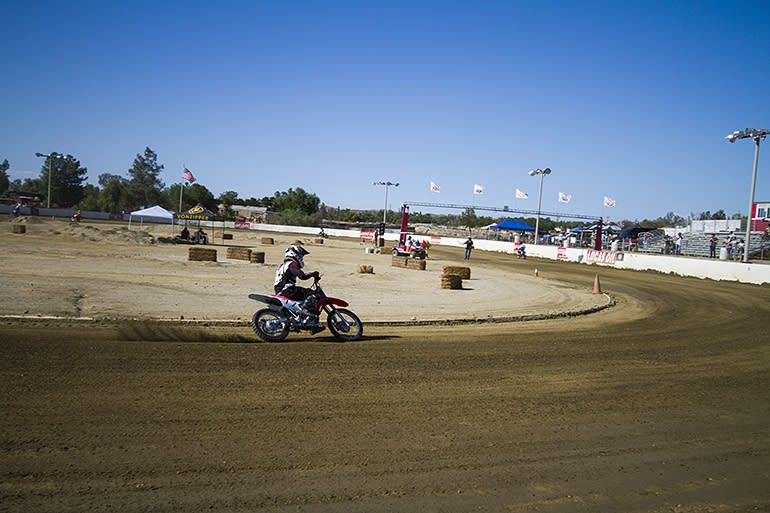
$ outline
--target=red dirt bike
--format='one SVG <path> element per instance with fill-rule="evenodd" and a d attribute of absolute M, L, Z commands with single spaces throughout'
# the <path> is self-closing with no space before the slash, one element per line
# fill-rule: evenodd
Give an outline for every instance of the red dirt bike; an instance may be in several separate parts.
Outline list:
<path fill-rule="evenodd" d="M 292 300 L 279 295 L 249 294 L 248 298 L 267 304 L 267 308 L 259 310 L 253 315 L 251 323 L 252 327 L 258 336 L 265 341 L 276 342 L 285 339 L 290 331 L 299 332 L 305 330 L 314 334 L 326 329 L 320 322 L 320 316 L 322 312 L 326 313 L 326 323 L 331 333 L 338 339 L 344 341 L 351 341 L 359 339 L 363 332 L 363 326 L 359 318 L 351 311 L 341 307 L 347 307 L 348 303 L 340 299 L 326 296 L 319 284 L 320 276 L 314 276 L 313 283 L 310 289 L 310 293 L 304 302 Z M 305 314 L 301 310 L 310 311 L 310 315 Z"/>

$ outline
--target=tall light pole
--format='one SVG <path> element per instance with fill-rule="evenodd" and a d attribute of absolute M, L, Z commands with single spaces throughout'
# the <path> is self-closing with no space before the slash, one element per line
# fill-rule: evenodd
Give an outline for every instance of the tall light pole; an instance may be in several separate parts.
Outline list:
<path fill-rule="evenodd" d="M 747 263 L 749 255 L 750 243 L 751 224 L 753 213 L 756 178 L 757 174 L 758 160 L 760 141 L 764 139 L 770 132 L 768 129 L 762 129 L 746 128 L 746 131 L 737 130 L 725 137 L 732 143 L 738 139 L 751 138 L 755 141 L 755 153 L 751 188 L 747 219 L 746 238 L 744 248 L 743 262 Z"/>
<path fill-rule="evenodd" d="M 385 182 L 380 181 L 378 182 L 373 182 L 373 185 L 381 185 L 385 186 L 385 206 L 383 214 L 383 223 L 386 224 L 387 205 L 388 205 L 387 201 L 388 197 L 388 190 L 389 186 L 399 187 L 399 183 L 394 183 L 389 181 Z"/>
<path fill-rule="evenodd" d="M 539 169 L 532 170 L 527 173 L 531 176 L 540 175 L 539 192 L 538 207 L 537 212 L 535 234 L 535 240 L 534 244 L 537 245 L 538 241 L 539 226 L 541 207 L 542 193 L 543 181 L 543 177 L 551 173 L 551 168 L 546 168 L 543 170 Z"/>
<path fill-rule="evenodd" d="M 45 154 L 39 153 L 35 153 L 35 156 L 40 157 L 46 157 L 49 164 L 48 188 L 47 199 L 47 208 L 50 208 L 51 198 L 51 177 L 53 173 L 53 159 L 58 158 L 60 159 L 65 158 L 64 155 L 57 154 L 55 153 Z"/>

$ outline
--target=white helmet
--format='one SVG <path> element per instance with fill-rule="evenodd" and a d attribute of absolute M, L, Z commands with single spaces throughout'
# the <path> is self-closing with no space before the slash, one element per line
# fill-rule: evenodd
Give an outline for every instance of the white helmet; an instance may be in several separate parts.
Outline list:
<path fill-rule="evenodd" d="M 310 253 L 300 245 L 293 245 L 288 247 L 285 253 L 285 260 L 291 260 L 297 263 L 300 268 L 304 267 L 304 263 L 303 259 L 305 254 L 306 255 Z"/>

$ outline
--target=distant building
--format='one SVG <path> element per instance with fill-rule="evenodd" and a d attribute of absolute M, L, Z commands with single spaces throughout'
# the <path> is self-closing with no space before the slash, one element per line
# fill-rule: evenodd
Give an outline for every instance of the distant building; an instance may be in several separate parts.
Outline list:
<path fill-rule="evenodd" d="M 266 207 L 235 205 L 231 205 L 230 208 L 235 218 L 242 221 L 246 221 L 258 223 L 268 223 L 272 213 L 268 212 Z M 224 211 L 225 207 L 224 203 L 217 206 L 221 214 Z"/>

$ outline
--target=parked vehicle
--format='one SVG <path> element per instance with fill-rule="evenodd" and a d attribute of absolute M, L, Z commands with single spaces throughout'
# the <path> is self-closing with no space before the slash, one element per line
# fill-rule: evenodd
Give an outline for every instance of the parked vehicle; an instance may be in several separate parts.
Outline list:
<path fill-rule="evenodd" d="M 407 256 L 411 258 L 417 258 L 424 259 L 426 258 L 426 254 L 425 250 L 421 247 L 412 247 L 401 245 L 392 247 L 392 256 Z"/>
<path fill-rule="evenodd" d="M 327 326 L 334 337 L 343 341 L 351 341 L 359 339 L 363 332 L 363 326 L 359 318 L 351 311 L 345 308 L 338 308 L 348 306 L 347 302 L 341 299 L 326 296 L 319 284 L 320 276 L 316 276 L 311 287 L 311 292 L 305 300 L 300 302 L 291 300 L 280 295 L 248 294 L 250 299 L 267 304 L 267 308 L 259 310 L 252 317 L 251 325 L 257 335 L 265 341 L 276 342 L 285 339 L 290 331 L 294 332 L 307 331 L 314 334 L 324 330 Z M 326 314 L 326 326 L 322 325 L 320 319 L 322 311 Z"/>

